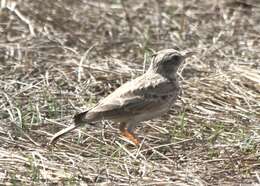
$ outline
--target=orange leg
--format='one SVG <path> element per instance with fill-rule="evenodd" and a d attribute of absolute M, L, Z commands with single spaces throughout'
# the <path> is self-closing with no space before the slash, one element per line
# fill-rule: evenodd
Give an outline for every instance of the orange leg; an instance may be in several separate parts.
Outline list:
<path fill-rule="evenodd" d="M 121 132 L 121 135 L 125 137 L 130 141 L 134 143 L 135 145 L 139 145 L 140 144 L 140 140 L 136 137 L 135 136 L 132 132 L 128 131 L 128 129 L 126 127 L 126 123 L 121 123 L 119 128 Z"/>

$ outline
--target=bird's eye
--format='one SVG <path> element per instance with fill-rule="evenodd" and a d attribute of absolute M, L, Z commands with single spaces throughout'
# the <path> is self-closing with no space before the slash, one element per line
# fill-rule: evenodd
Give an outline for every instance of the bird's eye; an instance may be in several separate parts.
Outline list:
<path fill-rule="evenodd" d="M 151 57 L 154 57 L 158 54 L 154 53 L 156 54 L 152 54 Z"/>
<path fill-rule="evenodd" d="M 167 56 L 164 60 L 166 61 L 164 63 L 168 64 L 177 62 L 181 61 L 181 56 L 177 55 L 169 55 L 171 56 Z"/>
<path fill-rule="evenodd" d="M 178 55 L 176 55 L 172 54 L 174 55 L 165 56 L 165 57 L 162 62 L 164 67 L 164 68 L 169 70 L 173 68 L 171 67 L 178 66 L 182 61 L 182 56 Z"/>
<path fill-rule="evenodd" d="M 182 58 L 178 55 L 173 55 L 172 57 L 171 55 L 171 60 L 174 61 L 180 61 L 181 59 Z"/>

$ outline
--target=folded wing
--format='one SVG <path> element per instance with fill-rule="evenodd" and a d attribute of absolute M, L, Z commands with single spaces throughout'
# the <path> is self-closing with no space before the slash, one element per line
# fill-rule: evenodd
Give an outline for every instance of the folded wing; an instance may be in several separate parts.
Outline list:
<path fill-rule="evenodd" d="M 171 98 L 178 95 L 178 86 L 174 86 L 172 82 L 163 79 L 159 80 L 157 77 L 157 82 L 152 82 L 151 80 L 145 81 L 133 81 L 126 84 L 118 89 L 102 101 L 88 113 L 88 117 L 93 118 L 113 119 L 118 117 L 119 114 L 123 118 L 129 118 L 136 115 L 144 113 L 145 111 L 152 112 L 154 108 L 158 107 L 158 104 L 161 104 L 166 101 L 171 97 Z"/>

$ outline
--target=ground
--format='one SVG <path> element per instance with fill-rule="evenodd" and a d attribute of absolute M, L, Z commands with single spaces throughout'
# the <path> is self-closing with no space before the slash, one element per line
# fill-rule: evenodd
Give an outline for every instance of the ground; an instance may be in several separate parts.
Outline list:
<path fill-rule="evenodd" d="M 108 1 L 82 0 L 75 1 L 65 0 L 54 1 L 50 0 L 41 1 L 37 0 L 1 1 L 0 18 L 0 178 L 0 184 L 7 185 L 90 185 L 99 183 L 104 185 L 260 185 L 260 31 L 260 3 L 252 0 L 243 1 L 239 0 L 174 0 L 142 0 L 113 0 Z M 166 48 L 192 51 L 196 54 L 189 57 L 179 73 L 180 82 L 183 90 L 177 102 L 167 114 L 160 118 L 141 123 L 136 132 L 142 141 L 141 147 L 132 146 L 118 134 L 118 124 L 107 121 L 101 121 L 91 125 L 87 125 L 62 138 L 55 146 L 49 146 L 48 142 L 54 134 L 71 123 L 74 114 L 92 107 L 96 103 L 123 83 L 142 74 L 149 65 L 152 52 Z"/>

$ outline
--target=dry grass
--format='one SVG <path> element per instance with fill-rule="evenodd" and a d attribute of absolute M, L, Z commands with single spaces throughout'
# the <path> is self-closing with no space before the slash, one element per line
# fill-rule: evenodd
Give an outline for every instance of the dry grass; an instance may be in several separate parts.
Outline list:
<path fill-rule="evenodd" d="M 63 0 L 57 1 L 47 0 L 43 1 L 29 0 L 6 1 L 2 0 L 0 14 L 0 158 L 0 183 L 6 185 L 81 185 L 99 183 L 106 185 L 171 185 L 255 185 L 260 184 L 260 51 L 259 37 L 260 5 L 255 1 L 224 0 L 220 1 L 193 0 L 159 1 L 91 1 L 83 0 L 77 1 Z M 50 148 L 46 145 L 52 135 L 70 123 L 73 115 L 81 109 L 87 109 L 124 82 L 143 73 L 144 67 L 148 65 L 150 51 L 166 48 L 188 49 L 198 53 L 188 60 L 181 74 L 183 94 L 170 113 L 156 120 L 145 122 L 137 132 L 143 140 L 142 146 L 136 149 L 119 137 L 115 124 L 106 121 L 100 122 L 95 126 L 87 126 L 62 139 L 55 147 Z"/>

